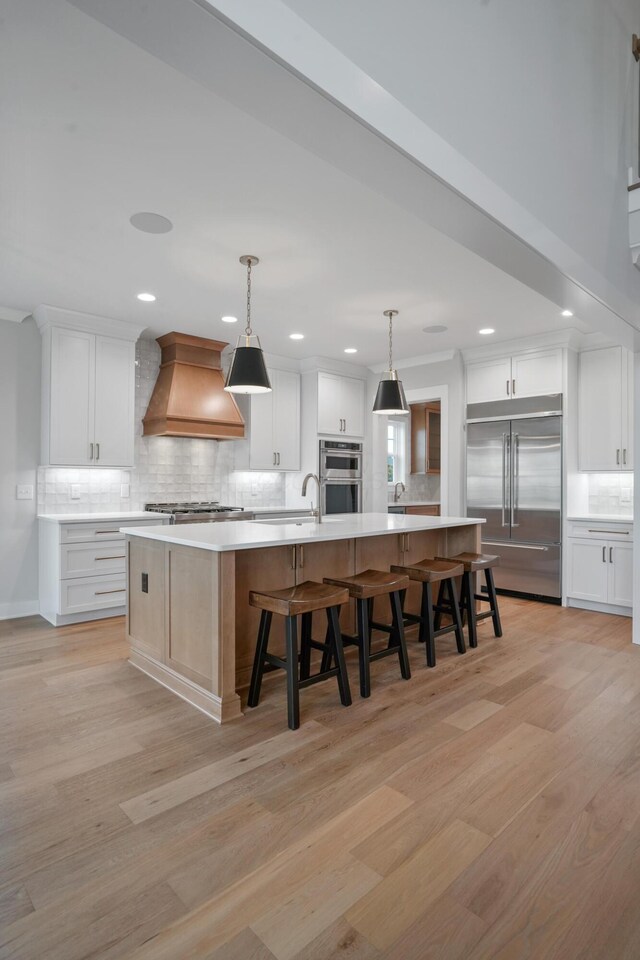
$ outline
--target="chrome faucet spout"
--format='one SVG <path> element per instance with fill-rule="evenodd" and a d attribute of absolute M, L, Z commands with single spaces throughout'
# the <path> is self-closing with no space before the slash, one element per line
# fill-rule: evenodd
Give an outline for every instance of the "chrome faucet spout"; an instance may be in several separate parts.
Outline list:
<path fill-rule="evenodd" d="M 401 496 L 405 491 L 405 484 L 400 481 L 395 484 L 394 489 L 394 502 L 398 502 Z M 398 491 L 398 487 L 402 487 L 400 493 Z"/>
<path fill-rule="evenodd" d="M 308 473 L 303 480 L 301 493 L 302 497 L 307 495 L 307 486 L 310 479 L 315 481 L 317 485 L 318 495 L 318 505 L 317 509 L 313 510 L 313 502 L 311 513 L 318 523 L 322 523 L 321 493 L 319 477 L 314 473 Z"/>

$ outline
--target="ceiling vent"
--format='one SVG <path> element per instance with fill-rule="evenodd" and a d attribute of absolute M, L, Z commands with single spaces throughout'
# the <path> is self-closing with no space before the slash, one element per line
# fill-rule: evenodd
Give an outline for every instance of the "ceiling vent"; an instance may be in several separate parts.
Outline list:
<path fill-rule="evenodd" d="M 221 366 L 221 352 L 228 343 L 173 332 L 156 339 L 162 350 L 160 371 L 143 422 L 143 436 L 166 436 L 221 440 L 243 438 L 245 434 L 244 420 L 233 396 L 224 390 L 224 378 Z"/>

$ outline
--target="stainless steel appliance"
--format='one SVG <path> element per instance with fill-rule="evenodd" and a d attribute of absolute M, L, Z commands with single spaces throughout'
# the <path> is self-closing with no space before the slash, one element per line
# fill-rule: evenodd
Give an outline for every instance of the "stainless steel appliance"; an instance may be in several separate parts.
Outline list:
<path fill-rule="evenodd" d="M 500 555 L 500 565 L 494 570 L 496 586 L 501 590 L 561 602 L 562 463 L 562 395 L 553 395 L 467 405 L 467 515 L 487 520 L 482 529 L 482 550 Z"/>
<path fill-rule="evenodd" d="M 362 512 L 362 443 L 333 440 L 319 440 L 319 472 L 321 491 L 321 508 L 323 514 L 353 513 Z"/>
<path fill-rule="evenodd" d="M 145 510 L 154 512 L 165 513 L 169 515 L 171 524 L 214 522 L 228 520 L 251 520 L 255 517 L 252 512 L 246 511 L 241 507 L 224 506 L 217 502 L 204 502 L 184 503 L 176 502 L 174 503 L 151 503 L 145 504 Z"/>

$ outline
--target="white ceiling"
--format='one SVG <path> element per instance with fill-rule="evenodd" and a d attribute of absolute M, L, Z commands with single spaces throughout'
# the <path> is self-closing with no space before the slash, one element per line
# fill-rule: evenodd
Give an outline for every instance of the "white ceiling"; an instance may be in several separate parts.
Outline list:
<path fill-rule="evenodd" d="M 580 323 L 560 318 L 557 306 L 330 164 L 168 66 L 62 0 L 3 0 L 0 48 L 0 251 L 0 304 L 28 310 L 43 302 L 149 325 L 150 336 L 173 330 L 231 340 L 241 327 L 221 323 L 221 314 L 233 313 L 243 320 L 245 275 L 237 257 L 250 252 L 262 258 L 254 273 L 253 319 L 255 328 L 268 352 L 296 357 L 323 355 L 371 365 L 386 357 L 386 307 L 400 310 L 394 338 L 397 358 L 488 342 L 476 332 L 485 325 L 496 328 L 495 338 L 509 339 Z M 155 211 L 172 219 L 175 230 L 165 235 L 146 235 L 130 227 L 129 218 L 136 211 Z M 156 293 L 156 304 L 140 304 L 135 297 L 141 290 Z M 423 326 L 446 323 L 447 333 L 426 336 Z M 290 332 L 303 332 L 305 340 L 290 342 Z M 357 346 L 358 354 L 345 358 L 344 347 Z"/>

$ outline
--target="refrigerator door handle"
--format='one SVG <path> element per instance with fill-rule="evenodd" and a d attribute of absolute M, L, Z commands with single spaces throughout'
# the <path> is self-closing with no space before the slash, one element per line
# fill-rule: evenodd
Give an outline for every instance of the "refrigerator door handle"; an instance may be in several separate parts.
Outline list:
<path fill-rule="evenodd" d="M 516 522 L 516 512 L 518 508 L 517 500 L 519 476 L 518 472 L 519 462 L 519 433 L 513 434 L 511 465 L 511 487 L 510 510 L 510 520 L 512 528 L 520 525 Z"/>
<path fill-rule="evenodd" d="M 509 524 L 505 524 L 506 502 L 507 480 L 507 434 L 503 432 L 502 437 L 502 495 L 501 518 L 501 526 L 504 527 Z"/>
<path fill-rule="evenodd" d="M 548 552 L 549 548 L 548 546 L 525 544 L 512 543 L 508 542 L 488 541 L 483 540 L 481 545 L 488 546 L 499 547 L 513 549 L 520 549 L 541 552 Z"/>

